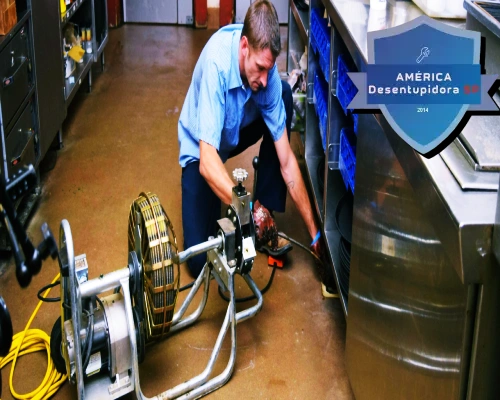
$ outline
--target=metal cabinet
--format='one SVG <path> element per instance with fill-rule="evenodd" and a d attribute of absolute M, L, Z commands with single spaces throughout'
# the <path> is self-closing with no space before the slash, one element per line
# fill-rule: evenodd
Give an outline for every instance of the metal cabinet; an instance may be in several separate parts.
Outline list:
<path fill-rule="evenodd" d="M 310 30 L 311 24 L 311 10 L 317 10 L 320 15 L 324 14 L 325 6 L 321 0 L 311 0 L 309 10 L 302 10 L 298 8 L 294 1 L 290 0 L 287 68 L 289 72 L 296 67 L 297 61 L 307 48 L 308 57 L 307 78 L 308 86 L 306 110 L 306 126 L 305 133 L 301 137 L 308 179 L 312 190 L 314 204 L 317 215 L 326 244 L 330 262 L 330 267 L 327 272 L 333 275 L 336 283 L 344 313 L 347 317 L 348 297 L 346 291 L 342 289 L 341 284 L 346 280 L 341 277 L 343 271 L 341 265 L 341 234 L 335 216 L 337 210 L 346 203 L 345 198 L 348 194 L 339 169 L 338 155 L 339 149 L 340 131 L 343 127 L 348 126 L 348 122 L 335 97 L 335 80 L 330 76 L 331 68 L 327 65 L 328 72 L 320 71 L 320 57 L 312 50 Z M 320 123 L 315 106 L 317 99 L 314 93 L 314 84 L 316 79 L 321 79 L 326 88 L 328 113 L 325 126 L 320 129 Z M 332 64 L 331 58 L 337 57 L 341 50 L 338 41 L 334 39 L 335 32 L 332 28 L 330 42 L 331 54 L 327 54 L 327 63 Z M 323 147 L 323 136 L 326 142 Z"/>
<path fill-rule="evenodd" d="M 59 22 L 60 16 L 58 3 L 51 0 L 38 0 L 33 2 L 33 19 L 34 37 L 35 67 L 37 75 L 37 87 L 40 134 L 40 143 L 42 158 L 49 149 L 66 116 L 66 109 L 63 89 L 64 85 L 63 66 L 61 62 L 62 47 Z"/>
<path fill-rule="evenodd" d="M 18 22 L 8 34 L 0 37 L 0 135 L 2 151 L 2 161 L 0 169 L 4 179 L 9 180 L 16 168 L 30 163 L 36 166 L 40 158 L 39 139 L 39 131 L 37 115 L 36 85 L 35 72 L 33 66 L 33 55 L 32 16 L 29 2 L 20 2 L 17 8 L 18 16 Z"/>
<path fill-rule="evenodd" d="M 34 62 L 32 12 L 30 0 L 16 0 L 17 24 L 5 35 L 0 37 L 0 172 L 4 180 L 9 181 L 20 167 L 31 163 L 37 169 L 41 158 L 39 120 L 38 119 L 38 103 L 36 94 L 37 84 Z M 38 185 L 31 192 L 16 200 L 14 205 L 21 222 L 25 223 L 39 196 L 40 191 Z M 4 251 L 10 250 L 10 243 L 6 229 L 0 225 L 0 249 Z"/>
<path fill-rule="evenodd" d="M 87 77 L 89 92 L 92 82 L 92 65 L 100 59 L 102 67 L 104 67 L 104 49 L 108 40 L 107 11 L 107 0 L 74 0 L 64 13 L 61 13 L 59 1 L 47 0 L 38 0 L 33 3 L 33 21 L 35 36 L 34 44 L 35 54 L 35 64 L 38 82 L 37 86 L 39 110 L 41 151 L 42 159 L 49 149 L 58 133 L 61 141 L 61 127 L 66 117 L 68 108 L 76 93 Z M 63 55 L 63 30 L 70 23 L 74 23 L 81 27 L 91 28 L 92 44 L 92 52 L 85 54 L 81 63 L 77 64 L 69 77 L 65 79 L 65 63 Z"/>

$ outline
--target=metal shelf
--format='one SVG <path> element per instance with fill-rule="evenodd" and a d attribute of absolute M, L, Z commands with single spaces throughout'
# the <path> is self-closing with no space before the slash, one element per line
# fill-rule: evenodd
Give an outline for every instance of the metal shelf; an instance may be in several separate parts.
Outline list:
<path fill-rule="evenodd" d="M 61 14 L 61 31 L 76 12 L 85 1 L 86 0 L 75 0 L 75 2 L 68 8 L 64 14 Z"/>
<path fill-rule="evenodd" d="M 309 20 L 309 16 L 307 11 L 302 11 L 297 8 L 293 0 L 290 0 L 290 7 L 295 20 L 299 29 L 299 33 L 304 43 L 308 43 Z"/>
<path fill-rule="evenodd" d="M 95 62 L 97 62 L 99 56 L 101 56 L 101 55 L 104 50 L 104 49 L 108 42 L 108 39 L 109 37 L 107 33 L 106 36 L 104 40 L 102 42 L 99 48 L 95 54 L 94 59 Z"/>
<path fill-rule="evenodd" d="M 94 59 L 94 55 L 86 53 L 83 58 L 83 63 L 79 64 L 76 64 L 76 68 L 71 76 L 75 78 L 74 83 L 70 83 L 70 78 L 65 79 L 65 97 L 66 107 L 68 107 L 81 84 L 83 79 L 90 70 Z"/>
<path fill-rule="evenodd" d="M 346 318 L 348 314 L 348 299 L 341 290 L 339 280 L 340 270 L 341 266 L 340 261 L 339 250 L 340 234 L 333 219 L 335 218 L 335 209 L 338 203 L 346 191 L 346 189 L 341 175 L 339 170 L 329 170 L 328 173 L 327 192 L 326 217 L 329 221 L 324 224 L 324 236 L 326 239 L 327 250 L 333 268 L 333 272 L 338 293 L 340 294 L 341 304 Z"/>
<path fill-rule="evenodd" d="M 318 166 L 322 160 L 322 157 L 318 156 L 310 156 L 305 158 L 306 164 L 309 180 L 313 193 L 315 207 L 322 226 L 323 224 L 323 196 L 319 189 L 319 184 L 317 176 L 317 170 Z"/>

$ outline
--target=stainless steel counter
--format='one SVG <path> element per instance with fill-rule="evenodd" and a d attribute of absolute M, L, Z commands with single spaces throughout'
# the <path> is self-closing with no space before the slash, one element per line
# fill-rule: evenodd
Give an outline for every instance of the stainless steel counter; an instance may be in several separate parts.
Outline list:
<path fill-rule="evenodd" d="M 346 342 L 346 363 L 351 385 L 357 399 L 463 399 L 496 398 L 497 372 L 500 367 L 500 343 L 494 333 L 500 329 L 500 275 L 491 244 L 498 194 L 500 150 L 500 116 L 476 116 L 471 118 L 458 139 L 439 155 L 429 160 L 418 154 L 395 133 L 382 114 L 374 115 L 359 115 L 351 261 Z M 399 2 L 395 5 L 389 4 L 385 12 L 370 12 L 369 0 L 321 0 L 331 20 L 334 31 L 332 48 L 348 52 L 359 71 L 367 71 L 367 32 L 399 26 L 422 15 L 422 11 L 411 2 Z M 465 20 L 445 20 L 446 24 L 465 29 Z"/>
<path fill-rule="evenodd" d="M 340 32 L 351 54 L 357 54 L 355 61 L 359 70 L 363 71 L 368 60 L 367 39 L 367 33 L 373 31 L 391 28 L 401 25 L 425 14 L 412 2 L 401 1 L 393 5 L 388 2 L 386 10 L 370 10 L 369 0 L 322 0 L 325 6 L 329 15 L 333 20 L 334 25 Z M 465 28 L 465 20 L 449 20 L 443 19 L 442 21 L 452 26 L 459 28 Z"/>
<path fill-rule="evenodd" d="M 391 128 L 383 115 L 379 114 L 376 119 L 384 131 L 412 185 L 419 188 L 419 192 L 424 196 L 425 207 L 434 218 L 440 238 L 449 250 L 449 255 L 463 283 L 480 282 L 481 267 L 491 250 L 491 232 L 494 221 L 499 177 L 499 172 L 490 171 L 499 168 L 500 140 L 499 117 L 483 116 L 472 117 L 457 141 L 457 146 L 462 150 L 463 160 L 459 159 L 461 155 L 447 153 L 447 163 L 442 156 L 437 156 L 430 160 L 424 158 L 408 146 Z M 367 62 L 367 32 L 395 27 L 423 15 L 422 11 L 411 2 L 398 2 L 394 5 L 388 3 L 386 10 L 378 11 L 370 10 L 369 0 L 322 0 L 333 25 L 345 44 L 359 71 L 365 71 Z M 465 29 L 465 20 L 443 20 L 442 21 L 452 26 Z M 496 96 L 497 105 L 500 99 Z M 470 240 L 474 237 L 481 240 Z"/>

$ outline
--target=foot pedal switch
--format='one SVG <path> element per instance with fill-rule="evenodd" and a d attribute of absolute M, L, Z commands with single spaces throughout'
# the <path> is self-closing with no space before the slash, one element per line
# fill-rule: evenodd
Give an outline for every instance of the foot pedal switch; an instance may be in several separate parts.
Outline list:
<path fill-rule="evenodd" d="M 274 257 L 269 255 L 268 258 L 268 264 L 269 266 L 278 268 L 282 269 L 284 266 L 284 256 L 278 257 Z"/>

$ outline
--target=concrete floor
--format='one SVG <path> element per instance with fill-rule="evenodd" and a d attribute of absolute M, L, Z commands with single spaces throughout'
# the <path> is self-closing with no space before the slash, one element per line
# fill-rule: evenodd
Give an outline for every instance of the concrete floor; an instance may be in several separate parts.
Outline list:
<path fill-rule="evenodd" d="M 197 58 L 207 40 L 213 32 L 182 27 L 127 25 L 111 32 L 106 51 L 106 70 L 103 74 L 95 67 L 93 91 L 90 95 L 82 91 L 76 96 L 64 125 L 64 149 L 58 152 L 56 167 L 42 175 L 43 193 L 29 224 L 29 234 L 38 244 L 41 224 L 47 222 L 57 238 L 61 219 L 70 221 L 76 254 L 87 253 L 90 278 L 123 267 L 127 260 L 127 234 L 129 206 L 141 191 L 151 191 L 157 193 L 174 226 L 178 239 L 182 242 L 180 170 L 178 162 L 177 122 Z M 229 383 L 209 396 L 214 399 L 353 399 L 346 373 L 344 355 L 346 322 L 337 299 L 323 299 L 312 257 L 297 247 L 289 255 L 285 269 L 277 271 L 273 285 L 265 296 L 263 309 L 256 317 L 239 325 L 237 331 L 238 347 L 235 371 Z M 141 385 L 144 395 L 153 396 L 200 373 L 205 367 L 222 322 L 227 304 L 218 297 L 216 284 L 213 280 L 207 308 L 196 325 L 161 342 L 148 349 L 145 362 L 140 366 Z M 9 307 L 15 332 L 22 330 L 37 304 L 36 293 L 40 287 L 50 282 L 58 272 L 58 264 L 49 259 L 27 289 L 20 289 L 15 278 L 15 269 L 11 262 L 0 277 L 0 292 Z M 37 353 L 20 359 L 13 379 L 17 393 L 26 393 L 37 387 L 43 378 L 47 362 L 45 353 Z M 278 228 L 303 243 L 309 243 L 310 239 L 293 203 L 289 199 L 286 212 L 277 216 Z M 59 303 L 43 304 L 32 326 L 50 332 L 59 312 Z M 259 254 L 251 276 L 261 288 L 265 285 L 271 273 L 266 257 Z M 251 160 L 259 149 L 255 147 L 227 163 L 228 172 L 239 166 L 251 171 Z M 75 387 L 67 382 L 53 398 L 68 399 L 76 397 Z M 3 370 L 2 399 L 11 399 L 8 383 L 9 366 Z M 226 340 L 216 370 L 221 371 L 227 361 L 230 343 Z M 286 28 L 282 27 L 284 50 L 278 61 L 281 72 L 286 69 Z M 181 284 L 191 280 L 182 265 Z M 238 297 L 247 294 L 237 279 Z M 294 149 L 302 161 L 294 138 Z M 253 187 L 251 177 L 246 186 Z M 58 296 L 57 288 L 52 295 Z"/>

